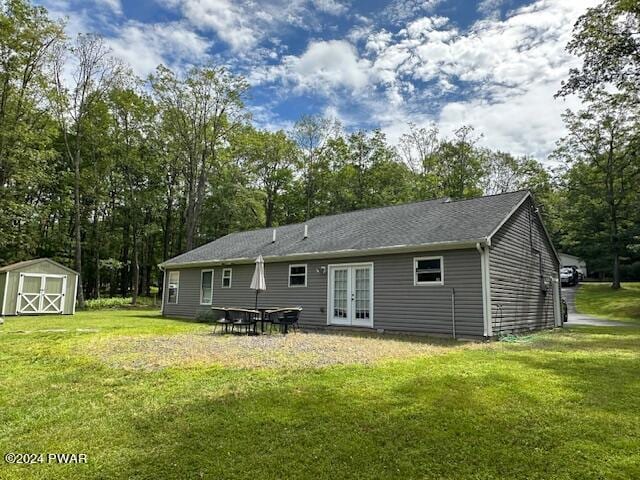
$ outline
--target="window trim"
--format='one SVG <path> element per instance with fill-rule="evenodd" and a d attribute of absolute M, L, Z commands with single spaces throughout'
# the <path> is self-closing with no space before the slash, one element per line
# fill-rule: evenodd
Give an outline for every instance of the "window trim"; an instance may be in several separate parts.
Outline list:
<path fill-rule="evenodd" d="M 232 279 L 233 269 L 229 267 L 230 268 L 223 268 L 221 278 L 221 288 L 231 288 L 232 286 Z M 224 285 L 225 276 L 225 272 L 229 272 L 229 276 L 228 277 L 229 281 L 229 285 L 227 286 Z"/>
<path fill-rule="evenodd" d="M 177 305 L 179 300 L 180 277 L 180 271 L 178 270 L 173 270 L 168 272 L 167 279 L 167 304 L 170 305 Z M 177 275 L 177 286 L 176 291 L 175 302 L 170 302 L 169 286 L 171 283 L 171 277 L 172 273 Z"/>
<path fill-rule="evenodd" d="M 445 274 L 444 267 L 444 256 L 426 256 L 424 257 L 413 257 L 413 268 L 414 286 L 440 286 L 444 285 Z M 418 281 L 417 262 L 421 260 L 436 260 L 436 259 L 440 261 L 440 267 L 441 277 L 440 281 Z"/>
<path fill-rule="evenodd" d="M 200 272 L 200 305 L 212 305 L 213 303 L 214 278 L 214 269 L 202 269 Z M 208 272 L 211 272 L 211 282 L 210 286 L 211 290 L 211 298 L 210 302 L 207 303 L 203 301 L 203 274 Z"/>
<path fill-rule="evenodd" d="M 291 288 L 303 288 L 307 287 L 308 269 L 308 265 L 306 264 L 291 264 L 289 265 L 288 276 L 288 287 Z M 304 279 L 304 284 L 300 285 L 292 285 L 291 282 L 291 274 L 292 276 L 291 269 L 295 267 L 303 267 L 305 268 Z M 296 276 L 300 276 L 302 274 L 295 274 Z"/>

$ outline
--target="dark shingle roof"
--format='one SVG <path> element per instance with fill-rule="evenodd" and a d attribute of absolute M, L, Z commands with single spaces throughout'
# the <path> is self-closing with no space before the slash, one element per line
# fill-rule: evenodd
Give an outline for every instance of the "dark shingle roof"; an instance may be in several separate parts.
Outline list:
<path fill-rule="evenodd" d="M 337 252 L 348 250 L 364 250 L 380 248 L 471 241 L 488 237 L 527 195 L 527 190 L 457 201 L 440 199 L 385 207 L 360 210 L 341 214 L 313 218 L 305 223 L 276 227 L 277 241 L 272 243 L 273 227 L 230 234 L 164 262 L 164 266 L 192 263 L 245 259 L 253 259 L 261 254 L 266 258 L 290 255 Z M 308 225 L 308 239 L 303 238 L 304 224 Z"/>

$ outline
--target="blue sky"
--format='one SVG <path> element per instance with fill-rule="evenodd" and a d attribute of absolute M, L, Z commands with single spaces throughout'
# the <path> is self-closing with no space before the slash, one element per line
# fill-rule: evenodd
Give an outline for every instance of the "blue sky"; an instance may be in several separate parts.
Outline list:
<path fill-rule="evenodd" d="M 423 126 L 435 123 L 446 136 L 465 124 L 473 126 L 486 146 L 545 159 L 563 131 L 561 112 L 578 106 L 576 99 L 557 100 L 552 97 L 575 60 L 564 51 L 574 22 L 596 0 L 393 0 L 389 1 L 323 0 L 40 0 L 54 16 L 68 16 L 68 33 L 97 32 L 105 36 L 115 55 L 128 62 L 139 76 L 146 77 L 160 62 L 178 70 L 209 62 L 228 65 L 232 70 L 247 77 L 252 85 L 248 105 L 256 125 L 270 129 L 289 128 L 301 114 L 319 113 L 339 119 L 347 130 L 381 128 L 392 142 L 396 142 L 410 122 Z"/>

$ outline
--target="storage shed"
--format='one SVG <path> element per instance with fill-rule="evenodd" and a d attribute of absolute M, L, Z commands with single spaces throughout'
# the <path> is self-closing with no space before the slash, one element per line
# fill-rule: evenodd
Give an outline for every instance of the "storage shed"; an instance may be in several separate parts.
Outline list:
<path fill-rule="evenodd" d="M 0 314 L 4 316 L 21 315 L 56 314 L 74 314 L 78 277 L 77 272 L 48 258 L 40 258 L 11 264 L 0 268 Z"/>

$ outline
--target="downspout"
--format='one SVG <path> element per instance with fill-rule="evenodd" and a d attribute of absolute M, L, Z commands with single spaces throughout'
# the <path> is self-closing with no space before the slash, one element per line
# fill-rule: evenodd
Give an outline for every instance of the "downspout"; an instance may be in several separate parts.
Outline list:
<path fill-rule="evenodd" d="M 161 306 L 161 315 L 164 315 L 165 296 L 166 272 L 164 266 L 162 264 L 158 265 L 159 269 L 163 272 L 162 279 L 162 287 Z"/>
<path fill-rule="evenodd" d="M 454 339 L 456 339 L 456 329 L 455 308 L 455 289 L 451 287 L 451 304 L 452 326 L 452 334 Z"/>
<path fill-rule="evenodd" d="M 492 337 L 491 312 L 490 273 L 489 249 L 488 244 L 483 248 L 479 241 L 476 245 L 476 248 L 480 254 L 481 264 L 482 287 L 483 305 L 483 318 L 484 324 L 483 335 L 486 337 Z"/>

